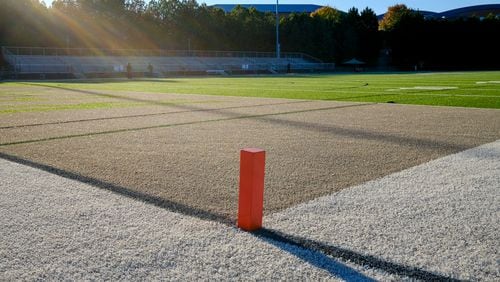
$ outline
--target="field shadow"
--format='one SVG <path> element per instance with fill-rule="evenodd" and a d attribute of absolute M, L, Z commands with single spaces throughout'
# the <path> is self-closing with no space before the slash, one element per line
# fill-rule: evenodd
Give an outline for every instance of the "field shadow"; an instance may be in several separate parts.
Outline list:
<path fill-rule="evenodd" d="M 126 83 L 143 82 L 176 83 L 180 82 L 176 79 L 152 78 L 143 77 L 141 78 L 135 78 L 131 79 L 123 78 L 99 78 L 93 79 L 93 78 L 82 80 L 77 79 L 59 80 L 58 79 L 52 80 L 42 80 L 44 81 L 36 80 L 24 80 L 17 82 L 20 84 L 29 84 L 33 86 L 48 86 L 44 82 L 56 83 L 75 84 L 93 84 L 114 83 L 121 84 Z"/>
<path fill-rule="evenodd" d="M 402 136 L 395 135 L 379 132 L 358 129 L 348 128 L 344 128 L 331 125 L 322 125 L 300 121 L 278 119 L 270 115 L 268 116 L 256 117 L 262 121 L 294 128 L 311 131 L 318 132 L 340 136 L 366 140 L 379 141 L 390 143 L 397 145 L 413 146 L 425 149 L 450 149 L 454 151 L 462 151 L 467 149 L 471 146 L 456 144 L 444 141 L 424 139 L 422 138 Z"/>
<path fill-rule="evenodd" d="M 93 91 L 87 90 L 75 89 L 64 87 L 53 85 L 48 85 L 42 84 L 42 85 L 30 83 L 19 83 L 30 86 L 50 88 L 55 89 L 73 92 L 100 97 L 102 97 L 120 100 L 124 100 L 130 102 L 136 102 L 148 104 L 152 105 L 167 106 L 172 106 L 172 102 L 164 102 L 152 100 L 136 98 L 119 95 L 115 94 L 111 94 Z"/>
<path fill-rule="evenodd" d="M 328 272 L 333 276 L 341 279 L 345 281 L 355 281 L 370 282 L 377 281 L 369 277 L 339 261 L 334 258 L 327 255 L 323 252 L 308 248 L 304 245 L 292 240 L 273 230 L 267 229 L 260 229 L 262 230 L 250 233 L 259 239 L 281 250 L 294 256 L 303 261 L 308 263 L 313 266 Z"/>
<path fill-rule="evenodd" d="M 346 281 L 376 281 L 364 275 L 358 271 L 337 261 L 339 259 L 361 266 L 381 270 L 387 273 L 419 280 L 428 281 L 450 281 L 454 282 L 459 280 L 424 270 L 420 268 L 391 262 L 375 256 L 360 253 L 344 248 L 309 239 L 286 234 L 277 230 L 263 228 L 251 233 L 256 237 L 273 245 L 319 268 L 325 269 L 333 275 Z"/>
<path fill-rule="evenodd" d="M 167 115 L 178 114 L 182 113 L 203 112 L 214 112 L 222 110 L 227 110 L 247 108 L 251 108 L 269 106 L 285 105 L 288 104 L 305 103 L 312 102 L 310 101 L 295 101 L 274 103 L 256 104 L 240 106 L 234 106 L 218 108 L 207 108 L 183 109 L 176 111 L 161 112 L 157 113 L 145 114 L 138 114 L 117 116 L 107 117 L 93 118 L 81 119 L 65 121 L 59 121 L 39 123 L 25 124 L 18 125 L 0 126 L 0 129 L 7 129 L 29 127 L 41 126 L 48 125 L 55 125 L 76 123 L 97 121 L 114 120 L 131 118 L 142 117 L 147 117 Z M 172 103 L 167 105 L 171 107 L 177 106 L 178 108 L 180 104 Z"/>

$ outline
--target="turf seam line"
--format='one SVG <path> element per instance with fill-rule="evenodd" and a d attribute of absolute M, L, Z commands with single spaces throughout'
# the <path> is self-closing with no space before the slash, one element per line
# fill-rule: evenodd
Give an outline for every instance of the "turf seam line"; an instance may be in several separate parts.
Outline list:
<path fill-rule="evenodd" d="M 174 114 L 182 113 L 195 112 L 207 112 L 220 110 L 233 109 L 252 107 L 258 107 L 280 105 L 287 104 L 304 103 L 308 103 L 316 101 L 314 100 L 306 100 L 304 101 L 297 101 L 277 103 L 265 104 L 260 104 L 244 106 L 238 106 L 218 108 L 203 109 L 199 109 L 179 111 L 169 112 L 165 112 L 150 114 L 143 114 L 124 116 L 109 117 L 99 118 L 86 119 L 66 121 L 53 122 L 33 124 L 18 125 L 6 126 L 0 127 L 0 129 L 11 129 L 18 128 L 39 126 L 48 125 L 54 125 L 74 123 L 83 122 L 87 122 L 103 120 L 123 119 L 127 118 L 142 117 L 154 116 Z"/>
<path fill-rule="evenodd" d="M 319 111 L 348 108 L 353 107 L 357 107 L 378 104 L 376 103 L 364 103 L 360 104 L 350 105 L 331 107 L 310 109 L 304 110 L 283 112 L 266 114 L 256 115 L 245 115 L 233 117 L 198 121 L 179 123 L 158 125 L 145 127 L 135 128 L 122 129 L 98 132 L 77 134 L 67 135 L 36 139 L 19 141 L 12 142 L 0 143 L 0 147 L 15 145 L 32 143 L 48 141 L 55 140 L 75 138 L 80 137 L 88 137 L 100 135 L 111 134 L 125 132 L 138 131 L 159 128 L 163 128 L 179 126 L 198 124 L 243 119 L 255 118 L 271 116 L 284 115 L 300 113 Z"/>

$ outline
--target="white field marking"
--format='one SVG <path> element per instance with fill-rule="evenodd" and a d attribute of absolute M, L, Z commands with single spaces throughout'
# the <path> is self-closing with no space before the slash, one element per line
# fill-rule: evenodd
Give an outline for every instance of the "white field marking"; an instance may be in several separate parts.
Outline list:
<path fill-rule="evenodd" d="M 425 73 L 416 73 L 416 75 L 425 75 L 423 76 L 432 75 L 464 75 L 468 73 L 458 72 L 439 72 L 435 73 L 433 72 L 429 73 L 423 72 Z"/>
<path fill-rule="evenodd" d="M 459 97 L 476 97 L 495 98 L 500 98 L 500 96 L 486 95 L 475 95 L 453 94 L 448 94 L 426 93 L 404 93 L 404 95 L 423 96 L 441 96 L 450 97 L 454 96 Z M 458 89 L 458 87 L 449 87 L 427 86 L 417 86 L 415 87 L 404 87 L 397 89 L 388 89 L 385 91 L 395 92 L 393 91 L 408 90 L 451 90 Z"/>
<path fill-rule="evenodd" d="M 458 87 L 448 86 L 417 86 L 413 87 L 404 87 L 398 88 L 401 90 L 449 90 L 458 89 Z"/>
<path fill-rule="evenodd" d="M 458 89 L 458 87 L 446 86 L 415 86 L 413 87 L 404 87 L 387 89 L 386 91 L 391 91 L 410 90 L 435 90 L 433 91 L 442 90 L 451 90 Z"/>
<path fill-rule="evenodd" d="M 398 94 L 400 95 L 404 95 L 423 96 L 435 96 L 454 97 L 476 97 L 495 98 L 500 98 L 500 96 L 486 95 L 475 95 L 455 94 L 447 94 L 429 93 L 406 93 L 402 94 Z M 386 91 L 395 91 L 399 89 L 397 89 L 390 89 Z"/>
<path fill-rule="evenodd" d="M 500 84 L 500 81 L 479 81 L 477 82 L 475 83 L 477 84 Z"/>
<path fill-rule="evenodd" d="M 498 91 L 498 88 L 490 88 L 482 87 L 480 88 L 468 88 L 467 91 L 483 91 L 481 92 L 488 91 Z"/>

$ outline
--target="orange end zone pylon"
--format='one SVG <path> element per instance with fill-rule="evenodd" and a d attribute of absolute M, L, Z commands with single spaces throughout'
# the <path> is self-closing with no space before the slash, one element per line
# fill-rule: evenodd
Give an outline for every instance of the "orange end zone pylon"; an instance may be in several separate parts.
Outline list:
<path fill-rule="evenodd" d="M 238 227 L 246 231 L 253 231 L 262 228 L 263 206 L 264 180 L 265 162 L 265 150 L 254 148 L 246 148 L 241 150 L 240 157 L 240 184 L 239 195 L 238 218 Z"/>

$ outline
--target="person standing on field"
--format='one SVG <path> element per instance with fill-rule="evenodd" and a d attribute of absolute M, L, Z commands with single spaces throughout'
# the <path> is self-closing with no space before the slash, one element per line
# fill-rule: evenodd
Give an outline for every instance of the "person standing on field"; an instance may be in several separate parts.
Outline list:
<path fill-rule="evenodd" d="M 127 78 L 130 79 L 132 78 L 132 68 L 130 63 L 128 63 L 126 68 L 127 70 Z"/>
<path fill-rule="evenodd" d="M 152 77 L 153 75 L 153 67 L 151 63 L 149 63 L 148 67 L 149 77 Z"/>

